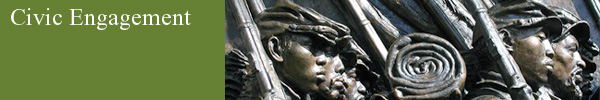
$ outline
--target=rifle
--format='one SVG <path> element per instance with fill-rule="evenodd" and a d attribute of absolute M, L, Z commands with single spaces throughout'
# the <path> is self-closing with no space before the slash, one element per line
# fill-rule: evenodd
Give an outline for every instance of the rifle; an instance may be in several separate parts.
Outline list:
<path fill-rule="evenodd" d="M 243 41 L 247 50 L 248 59 L 250 63 L 250 67 L 255 68 L 257 72 L 257 77 L 262 99 L 269 100 L 277 99 L 278 100 L 285 100 L 284 92 L 279 79 L 271 63 L 272 63 L 266 54 L 264 49 L 260 38 L 260 34 L 258 29 L 249 10 L 246 0 L 227 0 L 233 5 L 231 6 L 234 11 L 234 16 L 239 26 Z M 262 11 L 262 9 L 253 9 L 257 12 Z"/>
<path fill-rule="evenodd" d="M 592 11 L 592 17 L 593 15 L 596 20 L 598 24 L 599 22 L 600 24 L 600 10 L 599 5 L 600 7 L 600 2 L 597 0 L 585 0 L 588 1 L 588 7 L 589 5 L 588 9 L 589 7 Z"/>
<path fill-rule="evenodd" d="M 255 16 L 257 15 L 265 9 L 266 9 L 266 8 L 262 0 L 248 0 L 247 2 L 250 10 L 253 17 L 257 17 Z"/>
<path fill-rule="evenodd" d="M 395 40 L 401 36 L 400 34 L 402 34 L 400 32 L 379 10 L 368 1 L 366 0 L 357 0 L 364 13 L 367 18 L 371 23 L 381 38 L 381 39 L 385 46 L 390 46 Z M 404 30 L 401 30 L 405 32 L 402 33 L 406 33 Z"/>
<path fill-rule="evenodd" d="M 459 50 L 469 50 L 473 48 L 471 45 L 472 41 L 473 32 L 469 27 L 475 24 L 475 22 L 472 17 L 461 3 L 455 0 L 418 0 L 434 17 L 439 23 L 441 27 L 448 35 L 449 39 L 455 47 Z"/>
<path fill-rule="evenodd" d="M 388 52 L 387 48 L 384 45 L 382 41 L 378 35 L 375 29 L 371 24 L 371 23 L 364 13 L 359 4 L 357 0 L 336 0 L 342 3 L 340 5 L 339 3 L 340 9 L 349 9 L 352 15 L 354 15 L 353 17 L 354 21 L 358 22 L 362 23 L 361 24 L 360 28 L 363 30 L 367 37 L 364 39 L 368 41 L 370 48 L 373 48 L 374 53 L 373 58 L 375 58 L 374 61 L 381 61 L 385 62 Z M 356 33 L 360 33 L 362 32 L 358 32 Z M 383 64 L 384 63 L 380 64 L 383 65 Z M 345 7 L 347 8 L 342 8 Z"/>
<path fill-rule="evenodd" d="M 526 82 L 520 71 L 519 67 L 514 60 L 505 47 L 503 42 L 498 35 L 498 31 L 496 29 L 495 23 L 492 21 L 487 13 L 487 8 L 478 0 L 467 0 L 466 2 L 467 6 L 472 13 L 475 20 L 477 22 L 474 28 L 475 29 L 473 33 L 477 34 L 478 33 L 484 36 L 485 40 L 485 44 L 489 50 L 491 58 L 498 58 L 494 60 L 499 66 L 500 72 L 504 81 L 508 88 L 508 91 L 512 99 L 517 100 L 534 100 L 533 93 L 531 88 Z"/>

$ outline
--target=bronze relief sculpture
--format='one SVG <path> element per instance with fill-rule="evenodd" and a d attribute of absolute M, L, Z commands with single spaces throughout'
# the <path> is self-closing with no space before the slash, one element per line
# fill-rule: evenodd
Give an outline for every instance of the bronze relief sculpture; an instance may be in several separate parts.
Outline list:
<path fill-rule="evenodd" d="M 467 99 L 486 100 L 492 99 L 547 100 L 588 100 L 598 98 L 600 85 L 596 62 L 600 62 L 598 55 L 599 51 L 596 45 L 600 40 L 594 40 L 600 32 L 592 31 L 598 28 L 590 26 L 590 22 L 579 17 L 585 13 L 569 11 L 558 5 L 549 6 L 542 2 L 555 2 L 551 0 L 331 0 L 226 0 L 226 24 L 225 81 L 226 99 L 254 100 L 258 99 L 297 100 L 322 99 L 357 100 L 412 100 L 416 99 L 457 100 Z"/>

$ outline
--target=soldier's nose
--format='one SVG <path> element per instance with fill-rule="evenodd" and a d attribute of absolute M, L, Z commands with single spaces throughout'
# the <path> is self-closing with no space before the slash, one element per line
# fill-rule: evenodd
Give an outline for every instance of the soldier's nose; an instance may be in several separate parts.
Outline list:
<path fill-rule="evenodd" d="M 581 68 L 585 68 L 586 66 L 585 62 L 583 61 L 578 61 L 577 60 L 576 65 Z"/>
<path fill-rule="evenodd" d="M 342 66 L 336 66 L 335 72 L 336 72 L 340 73 L 344 71 L 346 69 Z"/>
<path fill-rule="evenodd" d="M 542 43 L 542 47 L 544 50 L 545 55 L 550 58 L 553 58 L 555 55 L 553 49 L 548 40 L 544 40 Z"/>
<path fill-rule="evenodd" d="M 575 52 L 573 55 L 574 61 L 575 61 L 577 66 L 583 69 L 587 68 L 586 67 L 585 60 L 584 62 L 582 58 L 581 57 L 581 56 L 579 52 Z"/>
<path fill-rule="evenodd" d="M 546 50 L 545 53 L 545 55 L 551 58 L 555 57 L 554 56 L 554 51 L 552 50 Z"/>
<path fill-rule="evenodd" d="M 325 57 L 317 57 L 316 62 L 317 65 L 321 65 L 322 66 L 326 64 L 327 60 Z"/>

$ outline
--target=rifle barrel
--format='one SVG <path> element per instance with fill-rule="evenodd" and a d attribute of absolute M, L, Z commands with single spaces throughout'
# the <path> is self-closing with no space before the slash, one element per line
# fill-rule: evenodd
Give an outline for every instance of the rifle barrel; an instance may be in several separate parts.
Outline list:
<path fill-rule="evenodd" d="M 360 27 L 364 29 L 364 30 L 367 37 L 366 38 L 368 41 L 371 47 L 375 51 L 376 55 L 374 60 L 383 61 L 385 61 L 388 54 L 388 50 L 387 49 L 384 45 L 377 33 L 375 29 L 371 24 L 362 10 L 357 0 L 341 0 L 342 4 L 342 5 L 348 7 L 345 9 L 350 9 L 350 11 L 354 16 L 355 21 L 360 22 L 362 26 Z"/>
<path fill-rule="evenodd" d="M 471 21 L 467 19 L 461 21 L 459 17 L 464 16 L 472 17 L 469 15 L 460 15 L 460 11 L 466 10 L 461 4 L 457 5 L 450 5 L 450 3 L 443 3 L 446 2 L 458 3 L 458 1 L 452 0 L 420 0 L 423 4 L 423 5 L 434 17 L 439 23 L 442 29 L 443 29 L 450 39 L 449 39 L 455 47 L 459 50 L 468 50 L 472 49 L 471 43 L 472 37 L 472 31 L 468 25 L 468 24 Z M 457 9 L 454 12 L 450 9 Z M 460 7 L 454 7 L 456 6 L 462 6 Z M 460 22 L 465 21 L 462 23 Z"/>
<path fill-rule="evenodd" d="M 271 64 L 270 60 L 267 56 L 262 44 L 259 31 L 252 17 L 251 13 L 245 0 L 229 0 L 232 5 L 232 7 L 235 11 L 233 15 L 236 17 L 237 21 L 240 26 L 240 32 L 242 35 L 243 40 L 246 46 L 248 59 L 249 57 L 250 66 L 255 68 L 257 71 L 257 75 L 262 95 L 261 97 L 266 100 L 279 99 L 284 100 L 283 88 L 281 86 L 280 81 Z M 262 9 L 253 8 L 253 9 L 262 11 Z"/>
<path fill-rule="evenodd" d="M 262 0 L 248 0 L 248 4 L 251 12 L 254 18 L 255 16 L 256 18 L 256 14 L 257 15 L 265 9 L 266 9 L 266 8 Z"/>
<path fill-rule="evenodd" d="M 588 5 L 590 9 L 591 9 L 593 13 L 592 16 L 594 16 L 595 19 L 597 23 L 600 23 L 600 6 L 599 8 L 600 2 L 597 0 L 586 0 L 588 1 Z"/>

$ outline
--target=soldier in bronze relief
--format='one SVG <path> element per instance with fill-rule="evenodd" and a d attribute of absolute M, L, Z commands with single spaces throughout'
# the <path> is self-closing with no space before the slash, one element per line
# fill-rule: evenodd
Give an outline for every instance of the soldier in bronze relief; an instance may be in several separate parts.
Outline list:
<path fill-rule="evenodd" d="M 290 99 L 363 99 L 364 97 L 356 91 L 366 91 L 361 83 L 348 76 L 351 72 L 347 72 L 340 56 L 340 54 L 350 46 L 352 38 L 349 34 L 349 29 L 343 25 L 326 18 L 310 9 L 303 8 L 290 2 L 282 1 L 275 7 L 266 9 L 257 16 L 257 24 L 261 32 L 265 46 L 265 50 L 273 62 L 273 65 L 283 84 Z"/>
<path fill-rule="evenodd" d="M 549 78 L 549 86 L 554 92 L 558 97 L 564 98 L 568 98 L 577 99 L 581 98 L 582 93 L 577 83 L 581 83 L 582 79 L 580 75 L 582 70 L 581 68 L 585 66 L 585 64 L 577 51 L 578 47 L 579 49 L 578 43 L 575 37 L 570 35 L 561 40 L 560 40 L 553 44 L 553 47 L 556 54 L 556 57 L 553 59 L 555 62 L 553 66 L 554 67 Z"/>
<path fill-rule="evenodd" d="M 537 2 L 525 2 L 518 1 L 514 2 L 504 2 L 496 5 L 489 9 L 490 17 L 495 23 L 505 45 L 512 56 L 518 65 L 528 85 L 532 87 L 535 98 L 550 99 L 549 92 L 545 86 L 548 79 L 548 73 L 553 69 L 552 65 L 553 63 L 552 59 L 555 55 L 549 41 L 549 37 L 554 37 L 560 34 L 561 30 L 560 20 L 551 16 L 557 15 L 545 5 Z M 508 99 L 512 98 L 507 94 L 509 88 L 504 83 L 498 69 L 491 67 L 482 67 L 485 66 L 490 66 L 484 64 L 480 69 L 478 74 L 481 79 L 476 85 L 474 90 L 467 98 L 478 99 Z"/>
<path fill-rule="evenodd" d="M 580 53 L 578 51 L 581 45 L 579 44 L 580 42 L 585 43 L 589 38 L 589 25 L 585 21 L 580 21 L 578 17 L 570 12 L 564 9 L 556 7 L 553 7 L 553 10 L 557 13 L 563 24 L 563 31 L 561 35 L 552 39 L 552 43 L 555 53 L 553 69 L 549 78 L 549 86 L 553 91 L 555 95 L 563 99 L 577 100 L 582 98 L 582 92 L 578 84 L 582 82 L 583 80 L 581 76 L 582 69 L 586 67 L 585 63 L 581 57 Z"/>

